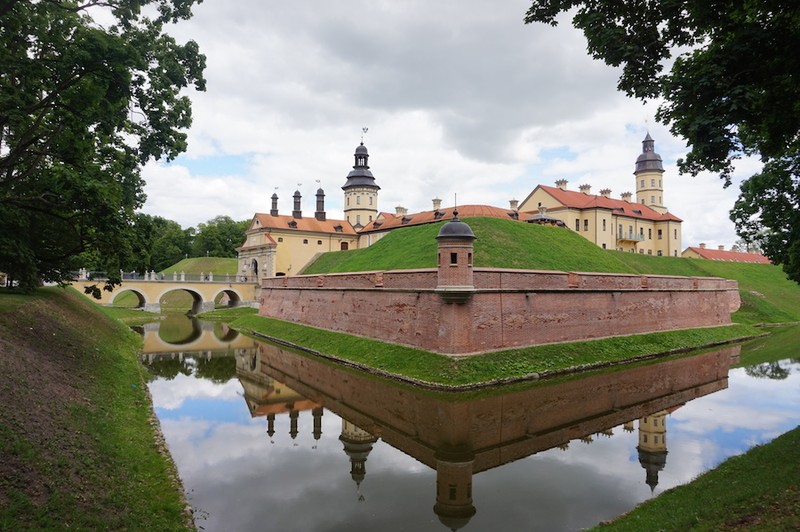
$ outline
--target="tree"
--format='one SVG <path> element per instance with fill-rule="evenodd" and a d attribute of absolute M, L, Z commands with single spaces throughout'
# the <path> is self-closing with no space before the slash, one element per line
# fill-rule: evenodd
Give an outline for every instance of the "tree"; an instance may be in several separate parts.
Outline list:
<path fill-rule="evenodd" d="M 102 268 L 114 275 L 122 266 L 120 254 L 135 211 L 145 200 L 139 168 L 150 159 L 173 158 L 186 149 L 186 130 L 191 122 L 190 101 L 181 91 L 190 85 L 203 91 L 205 59 L 193 41 L 181 45 L 162 31 L 165 24 L 190 18 L 192 5 L 202 0 L 42 0 L 36 1 L 0 0 L 0 271 L 6 271 L 25 288 L 32 288 L 40 280 L 65 282 L 79 265 L 78 255 L 90 249 L 103 261 Z M 98 14 L 112 22 L 105 27 L 91 19 Z"/>
<path fill-rule="evenodd" d="M 227 216 L 217 216 L 204 224 L 199 224 L 194 238 L 192 255 L 196 257 L 208 256 L 217 257 L 237 257 L 236 248 L 242 245 L 244 238 L 244 233 L 249 224 L 248 220 L 236 222 Z"/>
<path fill-rule="evenodd" d="M 575 8 L 572 23 L 587 37 L 589 53 L 610 65 L 623 67 L 617 88 L 638 99 L 663 99 L 655 118 L 670 127 L 672 133 L 687 140 L 691 151 L 677 162 L 681 171 L 693 175 L 705 170 L 718 173 L 726 186 L 730 185 L 734 161 L 745 155 L 759 155 L 764 164 L 763 171 L 744 182 L 739 200 L 730 214 L 739 234 L 746 239 L 756 238 L 772 262 L 781 263 L 790 278 L 800 283 L 800 134 L 800 53 L 800 4 L 790 0 L 768 0 L 737 2 L 714 0 L 617 1 L 609 0 L 533 0 L 524 22 L 541 22 L 556 25 L 556 15 Z M 778 205 L 784 210 L 772 211 Z"/>

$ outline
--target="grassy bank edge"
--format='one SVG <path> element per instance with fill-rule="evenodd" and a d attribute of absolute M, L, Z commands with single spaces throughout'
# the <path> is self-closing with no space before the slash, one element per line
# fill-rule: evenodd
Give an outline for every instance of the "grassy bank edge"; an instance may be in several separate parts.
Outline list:
<path fill-rule="evenodd" d="M 675 530 L 800 530 L 800 426 L 765 444 L 754 447 L 742 455 L 732 457 L 687 484 L 670 489 L 643 503 L 626 514 L 608 523 L 603 523 L 594 529 L 608 531 Z"/>
<path fill-rule="evenodd" d="M 44 498 L 30 498 L 16 489 L 7 505 L 0 505 L 0 530 L 8 526 L 38 529 L 74 528 L 87 530 L 101 528 L 124 529 L 196 530 L 177 469 L 164 441 L 147 386 L 147 372 L 139 361 L 142 339 L 114 315 L 118 312 L 95 304 L 71 288 L 63 289 L 52 287 L 37 290 L 34 294 L 1 294 L 0 313 L 16 313 L 31 330 L 40 330 L 46 321 L 52 329 L 68 332 L 40 353 L 43 369 L 53 348 L 69 353 L 86 376 L 74 384 L 65 380 L 58 385 L 75 386 L 85 398 L 84 402 L 58 404 L 62 415 L 57 416 L 59 429 L 81 435 L 87 445 L 80 451 L 78 463 L 68 463 L 75 459 L 72 454 L 62 454 L 64 446 L 55 440 L 44 446 L 4 427 L 9 440 L 3 446 L 28 468 L 47 480 L 48 492 Z M 11 330 L 1 334 L 5 341 L 14 338 Z M 24 410 L 35 405 L 4 405 Z"/>
<path fill-rule="evenodd" d="M 463 357 L 454 357 L 362 337 L 305 326 L 248 313 L 237 317 L 229 325 L 238 330 L 322 358 L 396 380 L 440 390 L 462 390 L 521 381 L 546 378 L 673 355 L 691 350 L 727 344 L 764 335 L 763 331 L 748 325 L 735 324 L 727 326 L 652 333 L 631 336 L 606 338 L 581 342 L 569 342 L 514 349 Z"/>

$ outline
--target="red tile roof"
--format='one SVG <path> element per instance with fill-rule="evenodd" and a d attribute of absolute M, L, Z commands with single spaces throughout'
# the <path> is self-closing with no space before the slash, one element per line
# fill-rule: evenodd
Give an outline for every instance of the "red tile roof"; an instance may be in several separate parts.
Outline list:
<path fill-rule="evenodd" d="M 770 264 L 771 262 L 767 257 L 759 253 L 755 253 L 723 250 L 694 247 L 690 247 L 686 249 L 693 251 L 705 259 L 711 260 L 755 263 Z"/>
<path fill-rule="evenodd" d="M 683 222 L 680 218 L 668 212 L 661 213 L 646 205 L 597 195 L 586 194 L 582 192 L 572 191 L 544 185 L 536 186 L 542 189 L 567 208 L 578 209 L 586 209 L 599 208 L 611 210 L 620 215 L 654 221 L 670 221 Z M 547 211 L 557 210 L 557 208 L 551 208 Z"/>
<path fill-rule="evenodd" d="M 344 220 L 335 220 L 329 219 L 325 221 L 320 221 L 313 217 L 307 217 L 297 218 L 287 215 L 282 215 L 274 216 L 270 214 L 260 213 L 256 213 L 248 231 L 260 228 L 303 231 L 321 233 L 332 233 L 350 235 L 357 235 L 350 223 Z M 254 225 L 256 220 L 259 222 L 259 226 Z"/>
<path fill-rule="evenodd" d="M 382 213 L 386 217 L 369 223 L 360 233 L 384 231 L 401 227 L 418 225 L 453 219 L 453 207 L 448 208 L 401 215 Z M 459 218 L 490 217 L 508 219 L 514 219 L 510 210 L 484 205 L 463 205 L 457 207 Z"/>

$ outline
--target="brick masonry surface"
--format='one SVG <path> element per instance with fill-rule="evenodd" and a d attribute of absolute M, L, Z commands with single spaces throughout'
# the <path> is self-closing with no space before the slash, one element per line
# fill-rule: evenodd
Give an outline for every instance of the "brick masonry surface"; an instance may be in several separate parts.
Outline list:
<path fill-rule="evenodd" d="M 730 314 L 739 307 L 738 284 L 734 281 L 716 278 L 489 269 L 474 268 L 474 292 L 465 303 L 448 302 L 437 291 L 438 269 L 389 271 L 269 278 L 263 280 L 259 313 L 265 316 L 449 354 L 466 354 L 557 342 L 730 324 Z"/>

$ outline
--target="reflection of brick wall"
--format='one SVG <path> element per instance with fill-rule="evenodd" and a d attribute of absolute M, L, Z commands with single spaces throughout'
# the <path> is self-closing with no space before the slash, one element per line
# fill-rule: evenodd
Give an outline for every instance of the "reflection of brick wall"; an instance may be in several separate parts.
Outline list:
<path fill-rule="evenodd" d="M 437 270 L 423 270 L 375 272 L 265 279 L 263 285 L 261 315 L 445 353 L 468 353 L 539 344 L 659 331 L 730 324 L 730 313 L 739 307 L 737 282 L 714 278 L 698 278 L 484 269 L 475 269 L 474 276 L 476 291 L 465 304 L 446 303 L 436 292 Z"/>

